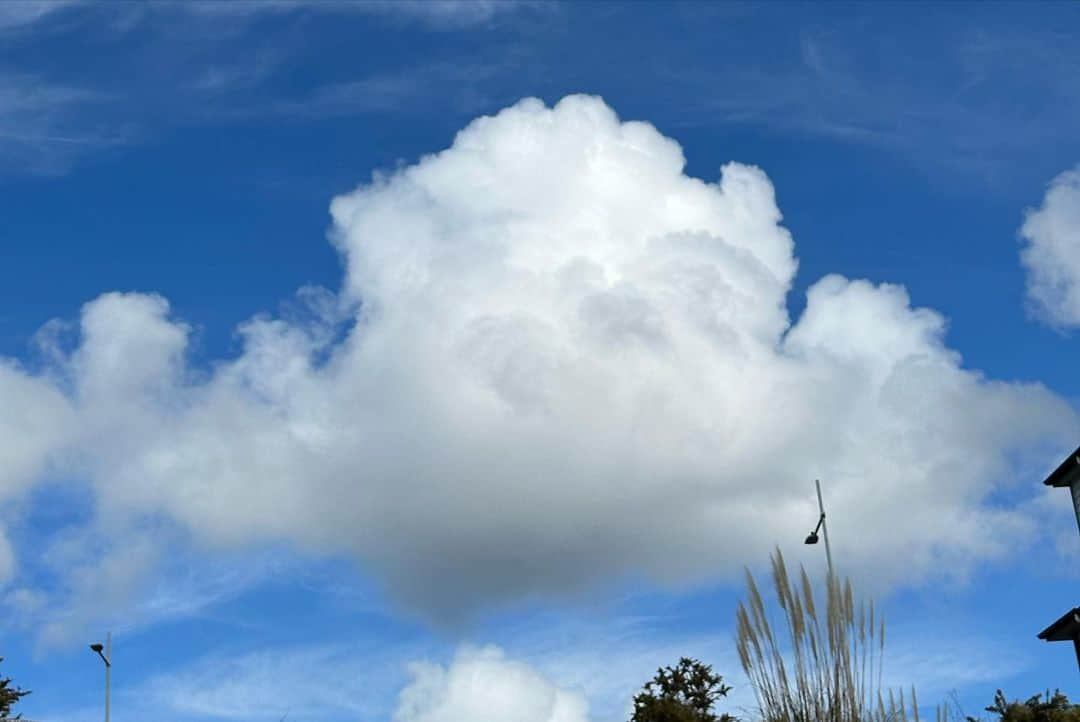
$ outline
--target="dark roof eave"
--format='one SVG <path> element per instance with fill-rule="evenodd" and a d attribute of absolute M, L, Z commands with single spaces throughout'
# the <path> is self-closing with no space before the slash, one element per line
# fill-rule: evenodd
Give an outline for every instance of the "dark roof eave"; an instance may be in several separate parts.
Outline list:
<path fill-rule="evenodd" d="M 1072 641 L 1080 638 L 1080 607 L 1076 607 L 1065 614 L 1040 633 L 1038 634 L 1038 638 L 1048 641 Z"/>
<path fill-rule="evenodd" d="M 1071 454 L 1045 479 L 1043 483 L 1048 486 L 1057 487 L 1068 487 L 1080 478 L 1080 447 L 1079 447 Z"/>

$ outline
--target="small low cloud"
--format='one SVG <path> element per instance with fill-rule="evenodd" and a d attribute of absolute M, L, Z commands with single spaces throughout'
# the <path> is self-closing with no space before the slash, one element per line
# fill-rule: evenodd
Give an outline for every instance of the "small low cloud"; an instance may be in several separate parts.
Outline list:
<path fill-rule="evenodd" d="M 1027 273 L 1027 297 L 1034 315 L 1042 321 L 1058 329 L 1080 328 L 1080 170 L 1074 169 L 1061 174 L 1052 181 L 1039 207 L 1028 211 L 1025 221 L 1020 231 L 1023 244 L 1021 259 Z"/>
<path fill-rule="evenodd" d="M 472 722 L 480 719 L 522 722 L 588 722 L 588 705 L 582 693 L 560 688 L 526 664 L 508 659 L 502 651 L 494 647 L 462 649 L 448 666 L 428 663 L 414 663 L 411 667 L 413 680 L 400 694 L 398 706 L 393 718 L 395 722 Z"/>

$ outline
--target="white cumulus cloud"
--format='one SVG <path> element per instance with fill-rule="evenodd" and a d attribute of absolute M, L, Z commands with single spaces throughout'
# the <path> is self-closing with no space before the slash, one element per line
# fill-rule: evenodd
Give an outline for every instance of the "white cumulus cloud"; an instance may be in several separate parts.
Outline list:
<path fill-rule="evenodd" d="M 1061 174 L 1052 181 L 1040 207 L 1029 211 L 1020 232 L 1024 245 L 1021 254 L 1022 261 L 1027 271 L 1027 294 L 1036 315 L 1053 326 L 1060 328 L 1080 327 L 1080 171 L 1072 170 Z"/>
<path fill-rule="evenodd" d="M 785 301 L 798 264 L 766 173 L 754 166 L 728 163 L 715 184 L 685 175 L 681 147 L 645 122 L 623 122 L 597 97 L 571 96 L 551 108 L 531 99 L 469 124 L 446 150 L 373 180 L 332 201 L 333 237 L 347 266 L 340 294 L 304 293 L 308 312 L 282 318 L 259 316 L 242 326 L 243 352 L 208 368 L 189 362 L 189 329 L 158 295 L 109 293 L 85 305 L 73 352 L 59 352 L 47 373 L 33 374 L 8 362 L 0 368 L 0 458 L 10 458 L 0 495 L 17 493 L 47 470 L 89 479 L 109 529 L 148 516 L 170 520 L 210 547 L 247 546 L 284 540 L 309 550 L 351 554 L 399 599 L 432 616 L 446 618 L 532 597 L 562 595 L 627 577 L 679 584 L 733 573 L 817 518 L 811 479 L 826 479 L 837 556 L 847 570 L 887 585 L 961 573 L 978 561 L 1002 556 L 1035 527 L 1034 513 L 998 502 L 1018 462 L 1073 444 L 1080 425 L 1072 408 L 1040 385 L 998 382 L 966 368 L 945 342 L 945 319 L 933 310 L 914 308 L 903 287 L 828 276 L 811 286 L 803 315 L 792 324 Z M 11 407 L 12 398 L 40 419 L 28 427 Z"/>
<path fill-rule="evenodd" d="M 479 649 L 466 648 L 460 651 L 448 667 L 427 663 L 412 664 L 413 682 L 401 692 L 394 722 L 469 722 L 480 719 L 522 722 L 588 722 L 588 705 L 580 693 L 559 688 L 529 665 L 508 659 L 498 648 L 488 647 Z"/>

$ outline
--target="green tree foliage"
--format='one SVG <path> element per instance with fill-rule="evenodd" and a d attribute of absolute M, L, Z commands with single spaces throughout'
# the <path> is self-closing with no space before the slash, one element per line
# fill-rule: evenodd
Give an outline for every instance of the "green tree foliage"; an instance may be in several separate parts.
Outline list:
<path fill-rule="evenodd" d="M 0 678 L 0 718 L 10 718 L 13 706 L 22 698 L 29 694 L 29 691 L 13 686 L 10 678 Z M 0 657 L 0 663 L 4 660 Z"/>
<path fill-rule="evenodd" d="M 1000 722 L 1080 722 L 1080 705 L 1070 703 L 1067 697 L 1056 690 L 1052 696 L 1048 691 L 1045 695 L 1037 694 L 1022 702 L 1016 700 L 1009 702 L 1002 691 L 998 689 L 993 704 L 985 709 L 997 715 Z"/>
<path fill-rule="evenodd" d="M 734 722 L 734 718 L 726 714 L 718 716 L 711 710 L 719 698 L 727 695 L 730 690 L 720 675 L 715 674 L 710 666 L 696 660 L 683 657 L 676 666 L 659 669 L 655 677 L 645 685 L 642 691 L 634 697 L 634 711 L 630 722 Z"/>

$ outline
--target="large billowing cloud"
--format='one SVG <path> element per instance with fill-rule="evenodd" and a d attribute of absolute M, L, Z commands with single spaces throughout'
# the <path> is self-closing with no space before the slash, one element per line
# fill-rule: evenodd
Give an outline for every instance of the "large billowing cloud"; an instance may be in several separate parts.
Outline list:
<path fill-rule="evenodd" d="M 1080 427 L 1070 406 L 1037 385 L 996 382 L 968 369 L 944 342 L 945 321 L 934 311 L 912 307 L 902 287 L 829 276 L 811 286 L 803 316 L 792 326 L 785 301 L 797 266 L 767 175 L 753 166 L 729 163 L 716 184 L 686 176 L 681 148 L 645 122 L 622 122 L 600 99 L 574 95 L 549 108 L 532 99 L 470 124 L 447 150 L 375 179 L 333 202 L 334 237 L 347 266 L 340 295 L 305 293 L 310 312 L 293 318 L 256 317 L 242 328 L 244 352 L 207 370 L 187 360 L 189 330 L 157 295 L 107 294 L 84 306 L 77 345 L 36 376 L 9 364 L 0 368 L 1 494 L 15 494 L 46 472 L 91 480 L 99 513 L 113 520 L 167 518 L 213 548 L 286 540 L 309 550 L 351 554 L 412 607 L 443 618 L 536 595 L 565 594 L 626 577 L 678 583 L 726 574 L 763 558 L 777 541 L 796 539 L 816 517 L 812 478 L 826 479 L 838 559 L 851 571 L 886 583 L 909 582 L 1001 555 L 1034 525 L 1030 513 L 997 503 L 1014 462 L 1029 451 L 1069 445 Z"/>
<path fill-rule="evenodd" d="M 1073 170 L 1061 174 L 1052 181 L 1040 208 L 1029 211 L 1021 230 L 1021 236 L 1025 242 L 1021 256 L 1028 273 L 1027 284 L 1028 297 L 1037 316 L 1056 327 L 1067 328 L 1080 326 L 1080 172 Z"/>

